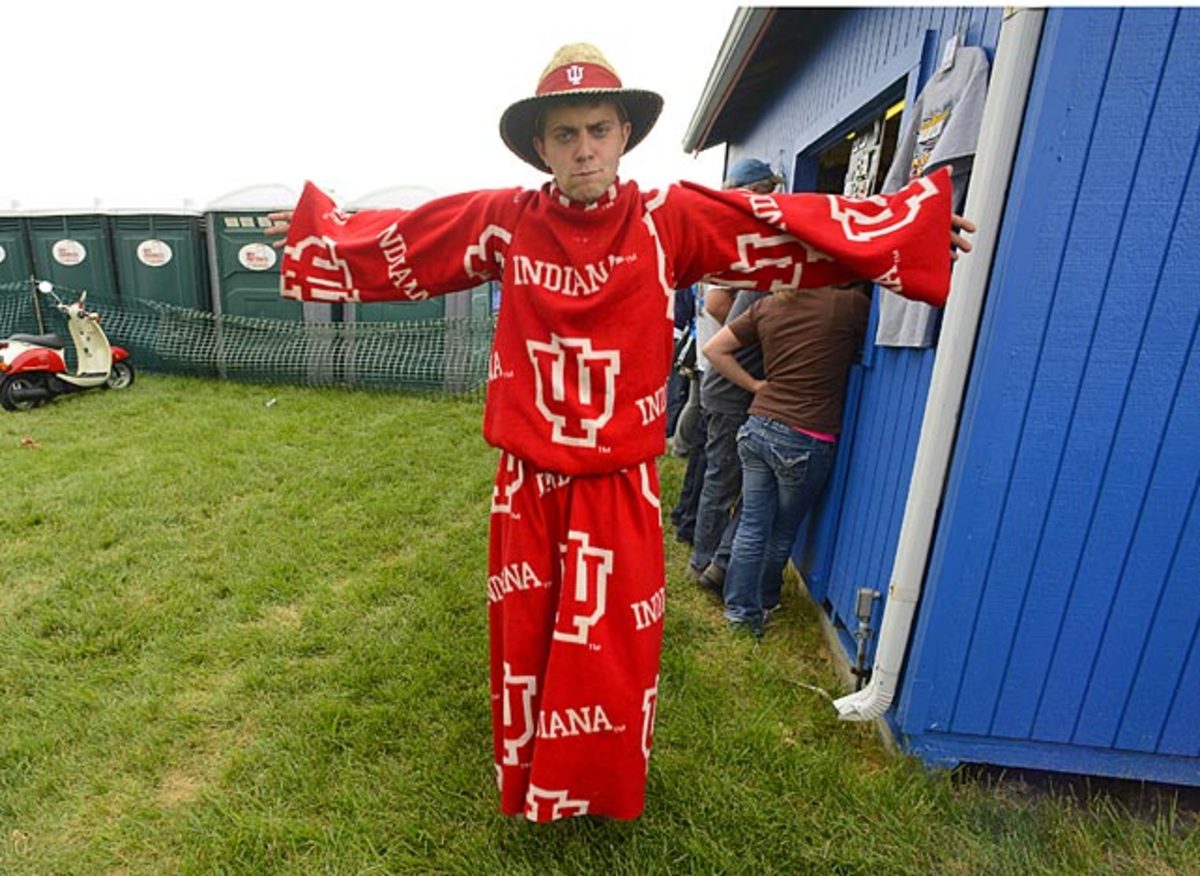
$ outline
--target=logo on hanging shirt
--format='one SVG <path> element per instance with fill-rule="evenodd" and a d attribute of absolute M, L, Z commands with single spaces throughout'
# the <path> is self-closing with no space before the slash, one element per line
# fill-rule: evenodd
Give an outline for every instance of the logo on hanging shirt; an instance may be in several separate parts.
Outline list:
<path fill-rule="evenodd" d="M 347 263 L 338 256 L 335 242 L 326 237 L 312 235 L 285 249 L 286 258 L 281 279 L 281 297 L 303 300 L 332 302 L 357 301 L 359 294 Z"/>
<path fill-rule="evenodd" d="M 562 567 L 562 583 L 553 636 L 554 640 L 587 645 L 591 629 L 605 615 L 608 577 L 613 572 L 613 551 L 591 546 L 589 533 L 573 530 L 568 533 L 567 542 L 559 545 Z"/>
<path fill-rule="evenodd" d="M 561 445 L 597 448 L 598 433 L 611 419 L 614 407 L 616 377 L 620 372 L 620 352 L 615 350 L 594 350 L 588 338 L 562 338 L 552 333 L 550 343 L 527 341 L 526 347 L 535 372 L 535 403 L 538 410 L 552 426 L 551 441 Z"/>
<path fill-rule="evenodd" d="M 900 199 L 895 208 L 890 205 L 888 197 L 877 195 L 861 199 L 848 199 L 833 195 L 828 196 L 832 218 L 840 223 L 847 241 L 865 242 L 896 232 L 912 223 L 919 215 L 921 204 L 938 193 L 938 189 L 928 178 L 920 177 L 911 183 L 909 193 Z"/>

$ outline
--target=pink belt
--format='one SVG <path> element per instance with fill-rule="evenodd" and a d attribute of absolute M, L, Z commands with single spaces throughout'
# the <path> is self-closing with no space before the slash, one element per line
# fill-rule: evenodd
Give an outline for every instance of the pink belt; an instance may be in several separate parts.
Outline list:
<path fill-rule="evenodd" d="M 828 443 L 835 443 L 837 440 L 837 435 L 819 432 L 795 426 L 791 427 L 796 431 L 820 441 Z"/>

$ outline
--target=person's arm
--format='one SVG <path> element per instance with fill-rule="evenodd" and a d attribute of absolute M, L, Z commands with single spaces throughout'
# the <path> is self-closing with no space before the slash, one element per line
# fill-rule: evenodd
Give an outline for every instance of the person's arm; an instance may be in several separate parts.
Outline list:
<path fill-rule="evenodd" d="M 725 324 L 737 294 L 737 290 L 718 286 L 710 286 L 706 292 L 704 304 L 706 312 L 715 319 L 721 325 Z"/>
<path fill-rule="evenodd" d="M 745 370 L 733 354 L 741 347 L 742 343 L 728 325 L 722 327 L 704 347 L 703 352 L 715 369 L 724 376 L 745 390 L 756 393 L 767 385 L 767 381 L 758 379 Z"/>
<path fill-rule="evenodd" d="M 480 191 L 434 199 L 412 209 L 366 210 L 350 215 L 341 212 L 325 193 L 309 182 L 294 210 L 271 214 L 275 224 L 266 231 L 271 237 L 287 234 L 281 271 L 281 295 L 286 298 L 318 302 L 422 301 L 434 296 L 472 287 L 500 277 L 512 230 L 525 203 L 522 190 Z"/>
<path fill-rule="evenodd" d="M 950 267 L 955 247 L 967 251 L 971 246 L 962 234 L 975 226 L 950 212 L 952 192 L 949 171 L 939 171 L 928 177 L 921 177 L 894 194 L 863 199 L 813 193 L 758 195 L 736 190 L 718 191 L 685 182 L 672 186 L 653 212 L 672 255 L 676 282 L 702 280 L 734 288 L 766 291 L 839 285 L 868 279 L 903 296 L 941 307 L 949 290 Z"/>

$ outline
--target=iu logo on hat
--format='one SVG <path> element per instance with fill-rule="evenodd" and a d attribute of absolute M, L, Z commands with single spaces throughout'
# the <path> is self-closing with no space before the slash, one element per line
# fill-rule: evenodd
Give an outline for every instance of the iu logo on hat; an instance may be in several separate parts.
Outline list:
<path fill-rule="evenodd" d="M 574 64 L 567 67 L 566 74 L 569 82 L 574 86 L 578 86 L 582 83 L 584 76 L 584 67 L 578 64 Z"/>

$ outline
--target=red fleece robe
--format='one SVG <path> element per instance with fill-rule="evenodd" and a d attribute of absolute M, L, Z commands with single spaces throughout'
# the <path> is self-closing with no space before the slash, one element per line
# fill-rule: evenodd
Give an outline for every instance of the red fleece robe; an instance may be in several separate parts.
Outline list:
<path fill-rule="evenodd" d="M 293 215 L 282 268 L 282 295 L 306 301 L 416 301 L 498 279 L 504 288 L 490 366 L 483 437 L 503 451 L 493 496 L 488 588 L 495 761 L 503 811 L 541 821 L 584 813 L 631 818 L 641 813 L 657 692 L 664 593 L 657 477 L 652 461 L 665 449 L 665 384 L 671 361 L 674 290 L 701 280 L 743 288 L 819 287 L 867 278 L 909 298 L 942 305 L 949 286 L 949 173 L 940 171 L 891 195 L 860 200 L 831 195 L 758 195 L 681 183 L 660 191 L 641 192 L 634 183 L 615 184 L 596 204 L 571 203 L 554 187 L 481 191 L 436 199 L 411 210 L 377 210 L 346 216 L 309 183 Z"/>

